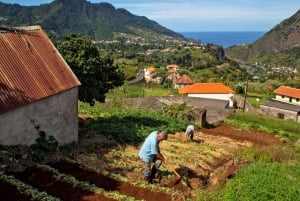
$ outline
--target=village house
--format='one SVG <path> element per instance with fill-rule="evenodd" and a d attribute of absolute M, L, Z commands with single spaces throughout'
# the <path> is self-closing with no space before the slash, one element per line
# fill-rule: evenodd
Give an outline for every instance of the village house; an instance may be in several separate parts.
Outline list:
<path fill-rule="evenodd" d="M 205 98 L 208 99 L 224 100 L 228 101 L 228 107 L 233 107 L 234 99 L 233 101 L 234 92 L 231 88 L 221 83 L 196 83 L 189 86 L 180 88 L 178 90 L 179 94 L 185 94 L 189 97 Z"/>
<path fill-rule="evenodd" d="M 194 84 L 195 82 L 195 81 L 191 79 L 188 75 L 185 74 L 179 77 L 179 78 L 175 80 L 174 85 L 174 87 L 175 89 L 188 86 Z"/>
<path fill-rule="evenodd" d="M 144 78 L 146 82 L 152 81 L 157 75 L 157 73 L 154 67 L 147 67 L 149 68 L 145 68 L 144 71 Z"/>
<path fill-rule="evenodd" d="M 177 79 L 178 77 L 179 79 L 179 66 L 175 64 L 171 64 L 166 67 L 168 72 L 168 74 L 167 78 L 173 80 L 173 81 Z"/>
<path fill-rule="evenodd" d="M 15 28 L 10 28 L 1 26 L 0 29 L 0 130 L 0 145 L 30 145 L 35 143 L 41 132 L 45 133 L 47 137 L 52 136 L 57 140 L 60 145 L 69 144 L 78 140 L 78 109 L 77 105 L 78 101 L 78 88 L 80 82 L 40 26 L 31 26 Z"/>
<path fill-rule="evenodd" d="M 295 122 L 300 122 L 300 89 L 293 88 L 284 86 L 282 86 L 277 89 L 273 92 L 276 94 L 275 99 L 271 99 L 260 105 L 260 110 L 268 115 L 276 117 L 282 119 L 291 119 L 297 121 Z"/>

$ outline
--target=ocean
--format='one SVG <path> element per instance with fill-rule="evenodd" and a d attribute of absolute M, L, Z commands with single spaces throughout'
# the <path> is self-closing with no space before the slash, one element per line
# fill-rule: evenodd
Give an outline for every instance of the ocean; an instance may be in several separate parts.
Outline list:
<path fill-rule="evenodd" d="M 200 41 L 204 44 L 206 44 L 210 43 L 220 45 L 224 47 L 225 48 L 235 45 L 245 44 L 249 44 L 255 41 L 264 35 L 267 32 L 249 31 L 251 32 L 241 31 L 227 31 L 225 32 L 180 32 L 184 37 Z"/>

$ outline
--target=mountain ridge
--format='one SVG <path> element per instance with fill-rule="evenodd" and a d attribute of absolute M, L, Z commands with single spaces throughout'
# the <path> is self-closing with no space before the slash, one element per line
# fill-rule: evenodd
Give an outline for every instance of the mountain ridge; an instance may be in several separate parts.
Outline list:
<path fill-rule="evenodd" d="M 67 33 L 74 32 L 91 37 L 98 40 L 105 40 L 113 38 L 114 33 L 124 33 L 134 35 L 138 35 L 140 30 L 152 33 L 168 36 L 170 37 L 184 39 L 182 35 L 160 25 L 156 22 L 144 16 L 137 16 L 122 8 L 117 9 L 111 4 L 103 2 L 97 3 L 91 3 L 85 0 L 55 0 L 48 4 L 42 4 L 38 6 L 22 6 L 18 4 L 8 4 L 0 2 L 0 24 L 11 26 L 17 26 L 40 25 L 46 31 L 51 34 L 60 38 Z"/>
<path fill-rule="evenodd" d="M 300 65 L 300 61 L 296 55 L 300 54 L 300 8 L 295 14 L 279 23 L 261 37 L 252 43 L 248 45 L 241 45 L 230 47 L 225 50 L 227 56 L 238 60 L 244 62 L 267 62 L 278 65 L 288 64 L 293 65 Z M 291 55 L 293 55 L 291 59 Z"/>

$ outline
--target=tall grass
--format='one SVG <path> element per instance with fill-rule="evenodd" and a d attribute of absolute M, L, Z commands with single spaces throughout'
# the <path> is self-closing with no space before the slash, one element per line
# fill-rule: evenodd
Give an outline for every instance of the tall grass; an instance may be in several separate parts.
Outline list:
<path fill-rule="evenodd" d="M 231 124 L 239 128 L 244 129 L 252 129 L 264 131 L 269 133 L 273 133 L 279 136 L 284 140 L 289 141 L 295 142 L 299 139 L 300 131 L 300 124 L 292 120 L 283 120 L 268 116 L 264 115 L 260 115 L 255 113 L 244 113 L 238 112 L 240 113 L 235 113 L 231 115 L 228 119 L 225 120 L 226 123 Z"/>
<path fill-rule="evenodd" d="M 148 84 L 152 86 L 150 87 L 148 87 L 146 83 L 145 86 L 133 85 L 124 85 L 119 87 L 112 90 L 108 93 L 106 94 L 108 99 L 117 98 L 143 98 L 157 96 L 167 96 L 172 95 L 177 93 L 177 90 L 159 87 L 161 86 L 156 84 Z"/>
<path fill-rule="evenodd" d="M 219 201 L 239 200 L 248 201 L 252 201 L 256 200 L 263 201 L 293 201 L 300 200 L 300 170 L 299 166 L 292 164 L 270 163 L 256 163 L 248 166 L 240 170 L 232 180 L 228 180 L 219 190 L 214 193 L 210 200 Z"/>
<path fill-rule="evenodd" d="M 123 86 L 116 88 L 110 91 L 107 95 L 108 98 L 118 97 L 121 98 L 130 98 L 145 97 L 146 91 L 145 93 L 145 88 L 144 88 L 137 86 L 127 86 L 123 85 Z"/>
<path fill-rule="evenodd" d="M 136 109 L 130 108 L 132 109 L 121 108 L 124 106 L 116 107 L 113 102 L 102 104 L 98 103 L 92 107 L 87 104 L 79 102 L 79 113 L 83 113 L 91 116 L 95 119 L 87 125 L 89 130 L 106 136 L 119 142 L 126 144 L 136 144 L 142 142 L 145 138 L 151 131 L 160 130 L 168 130 L 169 133 L 174 133 L 178 131 L 184 131 L 188 122 L 183 119 L 177 119 L 170 116 L 161 112 L 149 111 Z M 123 104 L 121 103 L 115 103 L 118 104 Z"/>

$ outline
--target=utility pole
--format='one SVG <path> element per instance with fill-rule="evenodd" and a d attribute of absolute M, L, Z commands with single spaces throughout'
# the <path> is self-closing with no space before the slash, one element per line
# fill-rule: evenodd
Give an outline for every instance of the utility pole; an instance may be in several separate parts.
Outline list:
<path fill-rule="evenodd" d="M 244 102 L 243 107 L 243 112 L 245 112 L 246 102 L 247 95 L 248 85 L 248 75 L 247 73 L 245 88 Z"/>

